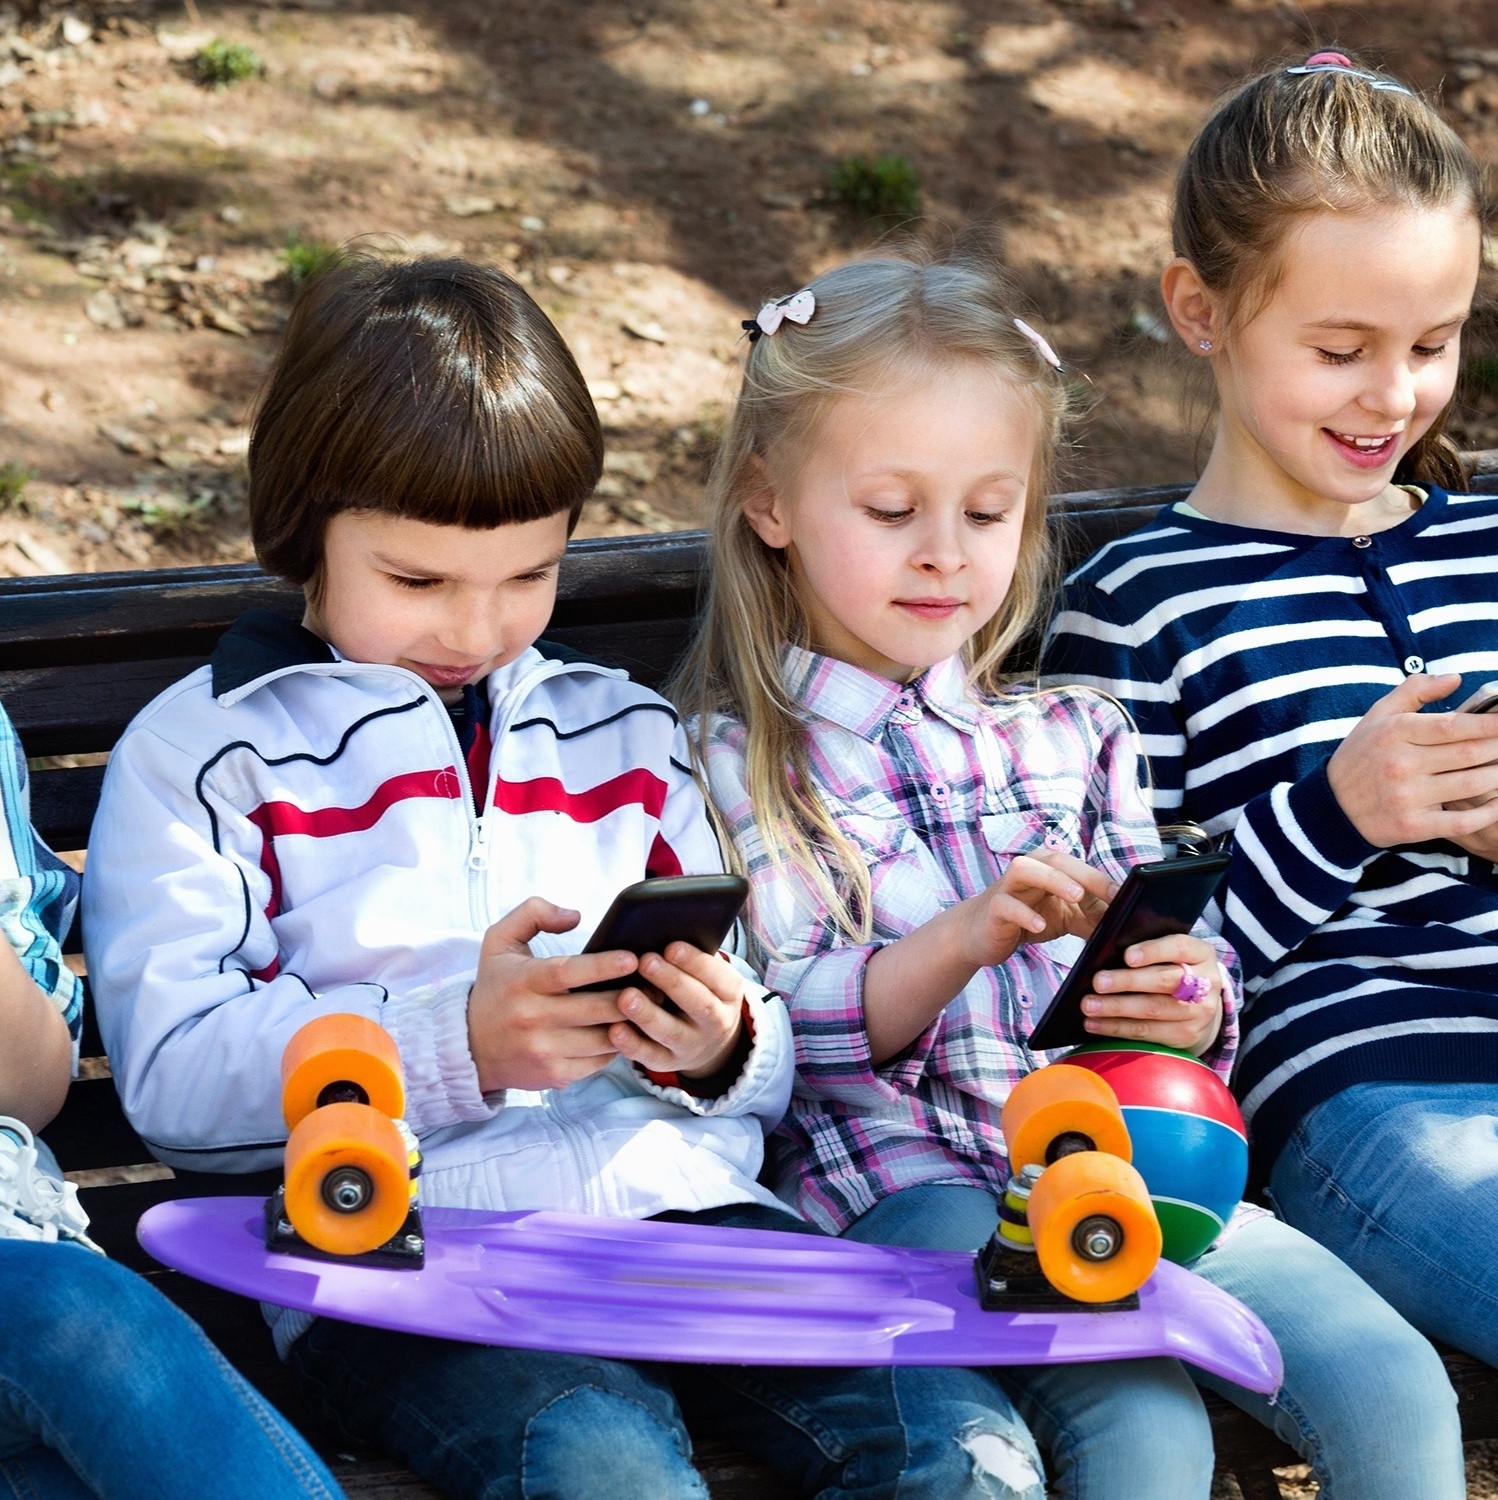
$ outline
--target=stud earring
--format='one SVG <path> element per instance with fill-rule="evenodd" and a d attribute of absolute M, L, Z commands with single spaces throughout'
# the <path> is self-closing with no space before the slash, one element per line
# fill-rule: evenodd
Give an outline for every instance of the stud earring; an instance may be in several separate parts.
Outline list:
<path fill-rule="evenodd" d="M 1206 353 L 1210 352 L 1213 347 L 1212 340 L 1203 338 L 1198 341 L 1198 347 L 1201 352 Z"/>

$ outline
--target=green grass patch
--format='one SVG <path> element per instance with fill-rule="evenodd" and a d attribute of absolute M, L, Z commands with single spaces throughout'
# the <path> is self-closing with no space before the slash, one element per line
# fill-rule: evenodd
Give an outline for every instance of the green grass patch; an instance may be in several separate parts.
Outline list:
<path fill-rule="evenodd" d="M 38 472 L 11 459 L 0 465 L 0 512 L 13 509 L 20 510 L 25 509 L 25 490 L 28 483 L 37 476 Z"/>
<path fill-rule="evenodd" d="M 873 157 L 849 156 L 834 164 L 828 179 L 828 197 L 859 219 L 908 218 L 919 214 L 922 206 L 919 173 L 903 155 L 886 154 Z"/>
<path fill-rule="evenodd" d="M 234 42 L 221 38 L 214 38 L 196 54 L 195 63 L 198 76 L 202 83 L 220 88 L 258 75 L 262 69 L 262 63 L 258 53 L 247 44 Z"/>
<path fill-rule="evenodd" d="M 218 504 L 218 496 L 210 491 L 202 491 L 190 496 L 171 491 L 155 491 L 122 498 L 121 508 L 134 515 L 158 538 L 165 539 L 203 528 L 212 518 Z"/>
<path fill-rule="evenodd" d="M 293 286 L 298 287 L 312 278 L 345 262 L 346 256 L 340 247 L 323 241 L 315 240 L 305 241 L 294 235 L 281 255 Z"/>

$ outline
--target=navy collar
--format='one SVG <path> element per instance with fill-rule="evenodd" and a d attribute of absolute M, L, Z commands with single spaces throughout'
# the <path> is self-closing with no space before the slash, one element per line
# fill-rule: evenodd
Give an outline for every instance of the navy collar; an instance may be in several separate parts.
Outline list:
<path fill-rule="evenodd" d="M 217 643 L 210 659 L 213 695 L 220 697 L 273 672 L 294 666 L 331 663 L 338 660 L 329 645 L 298 622 L 264 609 L 253 608 L 240 615 Z"/>

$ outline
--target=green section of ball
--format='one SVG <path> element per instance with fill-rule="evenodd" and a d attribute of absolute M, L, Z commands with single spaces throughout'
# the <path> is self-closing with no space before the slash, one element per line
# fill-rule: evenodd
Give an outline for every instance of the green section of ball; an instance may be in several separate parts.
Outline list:
<path fill-rule="evenodd" d="M 1185 1264 L 1197 1258 L 1211 1245 L 1223 1227 L 1216 1217 L 1195 1206 L 1158 1198 L 1152 1198 L 1162 1233 L 1162 1256 L 1178 1264 Z"/>

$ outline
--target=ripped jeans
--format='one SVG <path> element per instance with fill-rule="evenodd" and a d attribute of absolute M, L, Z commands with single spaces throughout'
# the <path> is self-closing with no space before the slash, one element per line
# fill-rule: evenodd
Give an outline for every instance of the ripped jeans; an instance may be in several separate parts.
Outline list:
<path fill-rule="evenodd" d="M 835 1369 L 665 1365 L 461 1344 L 320 1319 L 292 1348 L 290 1360 L 328 1415 L 353 1437 L 392 1452 L 453 1500 L 709 1500 L 706 1485 L 692 1465 L 686 1419 L 697 1433 L 721 1438 L 767 1464 L 800 1493 L 837 1500 L 1042 1500 L 1041 1460 L 1028 1431 L 995 1383 L 981 1371 L 938 1368 Z M 789 1215 L 757 1204 L 663 1217 L 743 1228 L 820 1232 Z"/>

